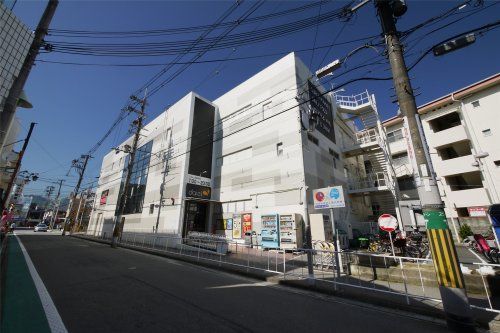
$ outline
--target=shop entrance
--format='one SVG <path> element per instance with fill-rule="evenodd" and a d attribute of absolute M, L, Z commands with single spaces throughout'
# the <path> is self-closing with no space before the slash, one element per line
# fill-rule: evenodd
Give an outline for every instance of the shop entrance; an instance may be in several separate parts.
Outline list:
<path fill-rule="evenodd" d="M 208 208 L 209 202 L 193 201 L 186 201 L 184 219 L 183 237 L 186 237 L 189 231 L 208 232 L 207 224 L 208 226 Z"/>

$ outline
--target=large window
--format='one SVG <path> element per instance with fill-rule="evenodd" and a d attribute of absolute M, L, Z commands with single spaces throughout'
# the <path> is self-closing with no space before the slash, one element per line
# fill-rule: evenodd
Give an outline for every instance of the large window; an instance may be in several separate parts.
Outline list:
<path fill-rule="evenodd" d="M 387 141 L 390 143 L 396 142 L 403 139 L 403 136 L 402 129 L 397 129 L 397 130 L 390 132 L 387 133 Z"/>
<path fill-rule="evenodd" d="M 143 204 L 147 181 L 152 145 L 152 140 L 138 149 L 135 156 L 135 160 L 133 165 L 128 194 L 124 210 L 124 214 L 128 214 L 141 213 Z M 123 176 L 123 180 L 120 193 L 123 191 L 123 187 L 126 175 L 126 169 Z M 125 163 L 125 168 L 128 166 L 129 156 L 127 156 Z"/>

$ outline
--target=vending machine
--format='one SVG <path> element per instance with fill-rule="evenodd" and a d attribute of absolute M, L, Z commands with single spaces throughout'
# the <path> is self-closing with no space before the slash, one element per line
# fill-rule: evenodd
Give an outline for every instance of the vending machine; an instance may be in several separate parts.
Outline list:
<path fill-rule="evenodd" d="M 279 248 L 279 235 L 278 214 L 272 214 L 268 215 L 261 215 L 261 230 L 262 248 Z"/>
<path fill-rule="evenodd" d="M 287 214 L 279 216 L 279 230 L 280 248 L 285 250 L 288 249 L 293 249 L 302 248 L 303 244 L 303 220 L 301 214 Z"/>

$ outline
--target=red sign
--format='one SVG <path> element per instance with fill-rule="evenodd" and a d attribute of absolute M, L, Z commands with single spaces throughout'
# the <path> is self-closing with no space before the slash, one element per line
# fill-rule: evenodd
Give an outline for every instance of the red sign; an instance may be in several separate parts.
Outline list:
<path fill-rule="evenodd" d="M 252 230 L 252 214 L 248 213 L 244 213 L 246 214 L 242 214 L 243 228 L 243 234 L 245 234 L 247 232 L 251 232 Z"/>
<path fill-rule="evenodd" d="M 384 231 L 389 232 L 396 230 L 398 223 L 397 219 L 393 216 L 389 214 L 383 214 L 379 217 L 378 222 L 379 228 Z"/>
<path fill-rule="evenodd" d="M 468 207 L 467 209 L 470 217 L 485 217 L 486 215 L 487 210 L 486 207 Z"/>

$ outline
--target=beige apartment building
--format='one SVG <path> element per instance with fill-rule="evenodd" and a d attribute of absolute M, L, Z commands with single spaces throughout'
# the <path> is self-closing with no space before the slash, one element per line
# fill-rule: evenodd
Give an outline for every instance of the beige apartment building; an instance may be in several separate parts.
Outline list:
<path fill-rule="evenodd" d="M 487 234 L 492 229 L 485 213 L 489 205 L 500 202 L 500 114 L 498 109 L 500 104 L 500 75 L 499 73 L 420 106 L 418 110 L 421 119 L 422 131 L 428 147 L 428 157 L 431 161 L 438 180 L 438 184 L 445 207 L 446 214 L 454 230 L 458 230 L 459 226 L 466 223 L 476 232 Z M 402 116 L 397 116 L 384 122 L 393 164 L 396 173 L 401 194 L 408 199 L 418 199 L 412 179 L 413 166 L 406 149 L 406 130 Z"/>

